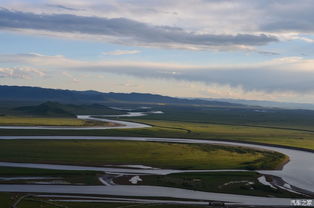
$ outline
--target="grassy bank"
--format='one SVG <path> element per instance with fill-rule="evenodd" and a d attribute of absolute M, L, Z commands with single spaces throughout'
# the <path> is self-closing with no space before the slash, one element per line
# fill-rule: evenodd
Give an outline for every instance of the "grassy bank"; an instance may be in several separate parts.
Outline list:
<path fill-rule="evenodd" d="M 95 185 L 99 185 L 101 184 L 97 177 L 98 176 L 103 174 L 102 172 L 92 171 L 81 171 L 59 170 L 40 169 L 26 168 L 4 167 L 0 167 L 0 177 L 18 177 L 13 180 L 0 180 L 2 184 L 22 184 L 24 183 L 29 184 L 32 180 L 34 183 L 37 179 L 28 179 L 26 181 L 23 177 L 51 177 L 55 178 L 60 181 L 64 181 L 68 183 L 74 184 Z M 41 179 L 38 181 L 50 181 L 54 179 Z M 17 178 L 22 177 L 21 179 Z"/>
<path fill-rule="evenodd" d="M 163 168 L 190 169 L 275 169 L 287 158 L 283 155 L 278 153 L 239 147 L 210 145 L 184 144 L 178 144 L 147 142 L 121 141 L 107 141 L 65 140 L 61 141 L 43 140 L 2 140 L 0 143 L 0 155 L 1 161 L 22 162 L 45 163 L 70 164 L 91 165 L 118 164 L 139 164 Z"/>
<path fill-rule="evenodd" d="M 79 126 L 96 126 L 113 125 L 107 123 L 94 121 L 90 121 L 82 120 L 74 118 L 58 118 L 30 117 L 25 117 L 5 116 L 1 116 L 0 119 L 0 126 Z"/>

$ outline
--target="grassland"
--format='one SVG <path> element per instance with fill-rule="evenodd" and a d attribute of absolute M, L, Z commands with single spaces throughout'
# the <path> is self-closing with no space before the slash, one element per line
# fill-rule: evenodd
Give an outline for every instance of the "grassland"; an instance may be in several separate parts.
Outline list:
<path fill-rule="evenodd" d="M 222 139 L 238 141 L 253 142 L 271 144 L 302 148 L 307 149 L 314 150 L 314 132 L 306 130 L 301 130 L 273 127 L 261 127 L 255 126 L 235 125 L 221 124 L 199 123 L 168 121 L 163 121 L 136 119 L 132 120 L 149 124 L 155 127 L 152 129 L 142 130 L 143 136 L 152 136 L 152 137 L 163 134 L 162 136 L 171 137 L 206 139 Z M 129 131 L 136 131 L 135 129 Z"/>
<path fill-rule="evenodd" d="M 47 118 L 39 117 L 25 117 L 5 116 L 1 116 L 0 119 L 0 126 L 79 126 L 100 126 L 109 125 L 108 123 L 93 121 L 82 120 L 74 118 L 51 118 L 45 117 Z"/>
<path fill-rule="evenodd" d="M 189 169 L 276 169 L 286 160 L 286 156 L 279 153 L 257 150 L 239 147 L 227 146 L 184 144 L 123 141 L 107 141 L 65 140 L 61 141 L 45 140 L 2 140 L 0 143 L 0 155 L 1 161 L 22 162 L 45 163 L 91 165 L 118 164 L 138 164 L 164 168 Z"/>
<path fill-rule="evenodd" d="M 252 107 L 248 106 L 238 107 L 228 107 L 185 106 L 165 105 L 160 106 L 152 106 L 154 110 L 162 110 L 165 114 L 152 114 L 138 118 L 128 118 L 127 120 L 140 122 L 150 124 L 154 128 L 138 129 L 90 130 L 79 131 L 71 130 L 18 130 L 0 129 L 0 135 L 71 135 L 117 136 L 132 136 L 155 137 L 186 138 L 227 140 L 262 143 L 292 147 L 302 148 L 314 151 L 314 111 L 304 110 L 291 110 L 271 108 Z M 67 119 L 53 118 L 48 123 L 48 119 L 34 118 L 30 119 L 40 119 L 32 124 L 26 124 L 31 121 L 26 121 L 21 118 L 12 119 L 9 123 L 6 116 L 0 116 L 0 123 L 7 123 L 11 125 L 24 125 L 47 124 L 71 125 L 102 125 L 84 121 Z M 98 111 L 103 110 L 104 106 L 101 107 Z M 62 124 L 61 121 L 66 121 Z"/>
<path fill-rule="evenodd" d="M 0 161 L 47 163 L 90 165 L 119 164 L 140 164 L 163 168 L 190 169 L 235 169 L 239 168 L 250 169 L 274 169 L 279 167 L 287 158 L 280 154 L 227 146 L 192 145 L 145 142 L 105 141 L 60 140 L 56 141 L 40 140 L 16 140 L 6 141 L 2 140 L 0 144 Z M 313 113 L 308 111 L 268 110 L 255 111 L 257 109 L 190 108 L 178 108 L 174 106 L 166 106 L 160 109 L 166 114 L 152 115 L 146 117 L 127 119 L 133 121 L 150 124 L 153 128 L 133 129 L 87 130 L 82 131 L 76 130 L 16 130 L 0 129 L 0 135 L 66 135 L 119 136 L 161 137 L 226 140 L 262 143 L 302 148 L 314 151 L 314 120 Z M 275 191 L 260 184 L 256 180 L 259 175 L 255 173 L 218 173 L 196 174 L 173 174 L 166 176 L 144 176 L 144 182 L 148 185 L 162 185 L 196 190 L 253 195 L 286 197 L 291 196 L 285 192 Z M 61 176 L 73 183 L 94 184 L 98 183 L 95 172 L 52 172 L 44 170 L 0 168 L 0 176 L 32 176 L 37 174 L 41 176 Z M 7 116 L 0 116 L 0 125 L 35 125 L 68 126 L 101 125 L 71 118 L 38 118 L 10 117 L 14 120 L 9 121 Z M 43 206 L 44 207 L 57 207 L 43 202 L 25 200 L 20 207 L 26 208 Z M 91 208 L 91 203 L 58 203 L 71 208 Z M 92 203 L 93 208 L 129 206 L 131 204 L 104 204 Z M 0 204 L 9 205 L 12 194 L 0 194 Z M 244 183 L 237 183 L 218 188 L 223 184 L 233 181 L 247 180 L 255 183 L 249 186 Z M 149 207 L 178 207 L 174 205 L 149 205 Z"/>
<path fill-rule="evenodd" d="M 249 106 L 235 107 L 193 106 L 183 106 L 166 105 L 155 107 L 155 110 L 159 110 L 164 112 L 164 114 L 151 114 L 140 119 L 146 120 L 167 121 L 173 121 L 193 123 L 223 124 L 236 125 L 234 126 L 244 125 L 248 126 L 267 127 L 294 129 L 314 131 L 314 110 L 291 109 L 269 108 Z"/>
<path fill-rule="evenodd" d="M 314 132 L 305 130 L 301 130 L 285 129 L 273 127 L 264 127 L 237 125 L 217 124 L 188 122 L 168 121 L 149 120 L 137 119 L 132 119 L 132 121 L 143 122 L 152 125 L 152 128 L 136 129 L 119 129 L 97 130 L 84 130 L 84 135 L 89 136 L 128 136 L 151 137 L 185 138 L 200 139 L 228 140 L 235 141 L 252 142 L 286 146 L 289 147 L 296 147 L 314 151 Z M 20 130 L 0 129 L 0 134 L 4 136 L 7 135 L 27 135 L 31 136 L 36 135 L 46 135 L 67 136 L 82 135 L 82 131 L 76 130 Z"/>

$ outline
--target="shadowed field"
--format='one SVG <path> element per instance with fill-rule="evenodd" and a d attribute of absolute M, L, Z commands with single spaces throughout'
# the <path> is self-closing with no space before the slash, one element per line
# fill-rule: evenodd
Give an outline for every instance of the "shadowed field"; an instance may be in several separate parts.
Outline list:
<path fill-rule="evenodd" d="M 44 208 L 100 208 L 120 208 L 133 207 L 138 208 L 136 207 L 163 208 L 202 208 L 205 206 L 191 205 L 187 205 L 181 204 L 182 205 L 160 204 L 153 204 L 149 203 L 145 204 L 139 203 L 141 204 L 127 203 L 117 203 L 111 202 L 105 203 L 71 202 L 51 202 L 50 199 L 52 198 L 39 198 L 31 196 L 24 199 L 19 203 L 18 207 L 25 208 L 43 207 Z M 17 200 L 23 196 L 23 194 L 5 193 L 0 193 L 1 208 L 10 208 L 13 203 Z"/>
<path fill-rule="evenodd" d="M 160 186 L 173 187 L 194 190 L 210 192 L 216 192 L 225 193 L 246 195 L 263 196 L 267 196 L 272 195 L 278 197 L 294 197 L 297 195 L 280 189 L 274 189 L 269 186 L 265 186 L 258 181 L 258 179 L 261 175 L 255 172 L 219 172 L 217 173 L 214 172 L 210 173 L 180 173 L 165 175 L 147 175 L 141 176 L 142 181 L 138 182 L 138 185 L 149 185 Z M 113 179 L 116 184 L 132 185 L 129 180 L 132 176 L 128 176 L 126 175 Z"/>

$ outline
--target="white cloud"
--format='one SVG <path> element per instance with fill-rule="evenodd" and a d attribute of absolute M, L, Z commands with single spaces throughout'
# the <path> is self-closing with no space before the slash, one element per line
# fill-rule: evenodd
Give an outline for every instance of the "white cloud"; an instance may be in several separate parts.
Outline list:
<path fill-rule="evenodd" d="M 123 55 L 128 55 L 137 54 L 141 52 L 138 50 L 115 50 L 113 51 L 103 52 L 104 55 L 112 55 L 116 56 Z"/>
<path fill-rule="evenodd" d="M 0 80 L 1 78 L 26 79 L 31 79 L 36 76 L 37 77 L 42 77 L 46 74 L 42 71 L 34 68 L 28 67 L 16 67 L 8 68 L 10 67 L 2 68 L 0 66 Z"/>
<path fill-rule="evenodd" d="M 216 84 L 202 85 L 198 84 L 197 86 L 198 86 L 199 93 L 201 97 L 220 98 L 246 99 L 249 100 L 261 100 L 284 101 L 290 101 L 294 99 L 300 95 L 299 93 L 292 91 L 280 91 L 266 92 L 262 90 L 247 90 L 240 86 L 235 86 Z M 313 99 L 314 97 L 309 94 L 309 98 Z"/>
<path fill-rule="evenodd" d="M 66 71 L 63 71 L 62 74 L 64 76 L 71 80 L 72 82 L 79 83 L 80 81 L 80 80 L 73 76 L 73 75 Z"/>
<path fill-rule="evenodd" d="M 228 85 L 235 88 L 239 86 L 247 91 L 259 91 L 270 92 L 279 91 L 284 92 L 288 91 L 292 92 L 305 93 L 314 90 L 314 59 L 306 59 L 299 57 L 285 57 L 262 62 L 258 62 L 250 64 L 237 64 L 229 65 L 225 64 L 213 65 L 185 65 L 174 63 L 143 62 L 135 61 L 84 61 L 71 59 L 61 56 L 47 56 L 35 54 L 18 54 L 16 55 L 0 55 L 0 63 L 4 61 L 13 64 L 20 65 L 24 65 L 35 68 L 43 68 L 52 72 L 61 71 L 61 72 L 87 74 L 93 73 L 99 75 L 106 73 L 121 75 L 122 74 L 140 78 L 164 79 L 175 80 L 183 80 L 191 82 L 201 82 L 208 85 L 215 84 L 224 85 Z"/>
<path fill-rule="evenodd" d="M 0 64 L 5 60 L 5 64 L 16 64 L 16 67 L 4 67 L 0 68 L 0 78 L 13 79 L 14 77 L 15 83 L 23 84 L 17 80 L 29 80 L 28 84 L 35 85 L 42 82 L 42 86 L 50 87 L 49 82 L 54 88 L 62 80 L 62 86 L 70 86 L 74 89 L 87 89 L 131 92 L 133 91 L 142 92 L 149 92 L 174 96 L 191 97 L 207 97 L 263 100 L 286 101 L 314 102 L 314 67 L 314 60 L 297 57 L 289 57 L 274 59 L 270 61 L 241 65 L 225 65 L 227 64 L 202 66 L 190 65 L 182 65 L 174 63 L 137 62 L 127 61 L 83 61 L 67 58 L 63 56 L 48 56 L 33 53 L 33 54 L 0 55 Z M 53 81 L 38 82 L 38 78 L 46 75 L 50 75 L 44 79 L 50 79 Z M 6 81 L 7 85 L 12 83 Z"/>

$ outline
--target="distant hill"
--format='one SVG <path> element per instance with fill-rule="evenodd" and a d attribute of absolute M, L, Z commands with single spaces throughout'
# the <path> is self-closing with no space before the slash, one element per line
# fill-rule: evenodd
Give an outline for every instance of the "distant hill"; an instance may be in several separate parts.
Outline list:
<path fill-rule="evenodd" d="M 299 103 L 285 102 L 281 102 L 262 100 L 252 100 L 234 99 L 207 99 L 201 98 L 201 99 L 209 101 L 213 101 L 212 100 L 224 102 L 235 103 L 250 106 L 259 106 L 271 108 L 276 108 L 293 109 L 297 109 L 314 110 L 314 104 L 306 103 Z"/>
<path fill-rule="evenodd" d="M 14 111 L 18 114 L 26 115 L 43 116 L 63 117 L 75 117 L 75 114 L 74 114 L 63 109 L 64 108 L 61 104 L 52 102 L 48 102 L 35 106 L 25 106 L 12 109 Z"/>
<path fill-rule="evenodd" d="M 93 114 L 121 114 L 121 111 L 111 109 L 103 105 L 97 104 L 85 105 L 63 104 L 56 102 L 52 102 L 48 101 L 50 102 L 46 102 L 39 105 L 29 106 L 24 106 L 11 109 L 10 108 L 9 114 L 14 115 L 28 115 L 35 116 L 56 117 L 76 117 L 76 115 Z"/>
<path fill-rule="evenodd" d="M 136 93 L 105 93 L 94 91 L 80 91 L 68 90 L 52 89 L 35 87 L 15 86 L 8 86 L 0 85 L 0 101 L 23 101 L 34 102 L 32 101 L 43 102 L 50 101 L 66 103 L 109 103 L 134 103 L 157 104 L 163 103 L 166 104 L 177 104 L 200 105 L 223 106 L 244 106 L 241 104 L 235 104 L 227 102 L 217 101 L 212 101 L 197 99 L 187 99 L 164 96 L 154 94 Z"/>

